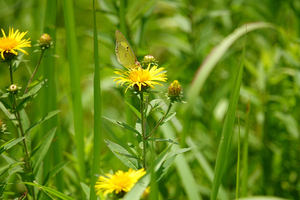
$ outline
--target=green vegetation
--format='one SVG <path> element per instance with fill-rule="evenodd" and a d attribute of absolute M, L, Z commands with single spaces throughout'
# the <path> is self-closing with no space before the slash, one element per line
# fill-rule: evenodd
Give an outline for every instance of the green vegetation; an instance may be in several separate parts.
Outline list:
<path fill-rule="evenodd" d="M 85 1 L 57 0 L 39 1 L 5 0 L 0 2 L 0 29 L 8 36 L 10 27 L 21 32 L 27 32 L 23 39 L 30 39 L 32 47 L 23 47 L 28 55 L 18 51 L 18 60 L 0 59 L 0 199 L 106 199 L 102 194 L 97 196 L 93 186 L 100 175 L 113 174 L 119 170 L 126 172 L 129 166 L 134 169 L 147 168 L 145 174 L 124 198 L 128 200 L 145 198 L 143 193 L 147 186 L 151 186 L 148 199 L 201 200 L 229 199 L 262 200 L 300 199 L 300 11 L 299 0 L 237 0 L 193 1 L 97 0 Z M 167 81 L 160 80 L 163 86 L 155 85 L 155 92 L 132 91 L 114 83 L 116 69 L 125 69 L 118 61 L 115 51 L 116 45 L 116 29 L 123 33 L 140 63 L 146 55 L 153 55 L 157 61 L 150 64 L 163 68 L 167 75 Z M 169 99 L 165 95 L 174 79 L 179 80 L 183 93 L 179 103 Z M 43 46 L 45 41 L 37 42 L 43 33 L 48 33 L 52 39 L 51 47 Z M 0 37 L 0 53 L 8 57 L 7 52 L 3 52 L 3 41 Z M 26 91 L 27 85 L 33 73 L 33 78 Z"/>

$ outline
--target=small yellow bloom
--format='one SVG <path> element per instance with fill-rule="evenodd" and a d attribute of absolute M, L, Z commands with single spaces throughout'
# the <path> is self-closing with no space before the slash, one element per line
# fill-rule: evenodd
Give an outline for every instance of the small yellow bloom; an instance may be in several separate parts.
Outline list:
<path fill-rule="evenodd" d="M 107 194 L 115 192 L 117 194 L 122 192 L 126 193 L 130 191 L 135 184 L 140 178 L 146 174 L 146 173 L 143 168 L 137 171 L 134 170 L 130 168 L 128 172 L 124 172 L 120 170 L 113 175 L 109 174 L 105 174 L 106 176 L 107 177 L 101 176 L 99 177 L 95 185 L 95 190 L 98 196 L 102 191 L 104 196 L 108 195 Z"/>
<path fill-rule="evenodd" d="M 154 89 L 154 85 L 163 85 L 160 83 L 156 81 L 159 81 L 166 82 L 166 72 L 162 72 L 164 68 L 159 68 L 156 66 L 154 66 L 150 68 L 151 65 L 149 64 L 147 69 L 142 69 L 141 67 L 123 70 L 118 70 L 113 73 L 117 74 L 121 76 L 114 79 L 116 80 L 113 81 L 118 81 L 116 85 L 121 84 L 121 87 L 124 83 L 127 87 L 125 91 L 126 92 L 129 87 L 133 87 L 138 90 L 142 92 L 142 89 L 146 89 L 150 87 Z"/>
<path fill-rule="evenodd" d="M 16 29 L 15 33 L 13 28 L 9 28 L 9 33 L 7 37 L 3 29 L 1 29 L 3 35 L 4 36 L 0 38 L 0 51 L 2 59 L 6 60 L 4 54 L 11 54 L 18 55 L 17 49 L 18 50 L 26 54 L 29 54 L 24 50 L 21 48 L 26 47 L 31 47 L 31 43 L 30 38 L 28 39 L 22 39 L 28 31 L 26 32 L 22 32 L 22 33 L 17 30 Z"/>

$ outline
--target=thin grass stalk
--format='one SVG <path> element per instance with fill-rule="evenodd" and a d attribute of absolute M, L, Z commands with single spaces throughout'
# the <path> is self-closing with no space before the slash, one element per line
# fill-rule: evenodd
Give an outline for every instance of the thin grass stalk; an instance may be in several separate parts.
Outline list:
<path fill-rule="evenodd" d="M 237 111 L 238 119 L 238 148 L 237 163 L 237 168 L 236 183 L 236 199 L 240 198 L 239 197 L 240 180 L 240 118 L 238 113 L 238 109 Z"/>
<path fill-rule="evenodd" d="M 79 174 L 81 181 L 85 182 L 84 181 L 86 177 L 84 155 L 84 137 L 83 118 L 83 114 L 81 94 L 80 75 L 78 60 L 79 57 L 78 50 L 76 35 L 74 16 L 73 1 L 71 0 L 63 0 L 63 9 L 65 22 L 66 34 L 68 59 L 69 63 L 70 73 L 70 82 L 71 88 L 73 109 L 75 134 L 76 146 L 77 153 L 79 166 Z"/>
<path fill-rule="evenodd" d="M 120 29 L 124 36 L 128 39 L 127 29 L 125 15 L 125 0 L 120 0 L 119 14 L 120 24 Z M 126 121 L 127 124 L 132 126 L 134 124 L 132 115 L 133 115 L 132 111 L 128 105 L 125 105 L 125 109 Z M 128 94 L 129 90 L 127 93 L 124 93 L 124 98 L 125 102 L 129 103 L 131 106 L 133 102 L 133 99 L 129 96 L 131 96 L 129 92 Z M 132 135 L 129 130 L 126 130 L 126 135 L 127 135 L 129 140 L 135 139 L 132 136 Z"/>
<path fill-rule="evenodd" d="M 194 77 L 187 94 L 188 99 L 187 100 L 188 104 L 186 110 L 186 116 L 183 127 L 183 131 L 181 133 L 181 147 L 187 146 L 185 144 L 185 138 L 189 132 L 190 123 L 194 107 L 197 97 L 201 91 L 203 86 L 209 75 L 216 65 L 217 63 L 227 51 L 232 44 L 239 38 L 245 34 L 245 30 L 247 26 L 247 33 L 257 29 L 268 28 L 275 28 L 273 24 L 262 22 L 252 22 L 254 23 L 249 23 L 242 26 L 236 29 L 232 33 L 222 40 L 222 42 L 212 50 L 198 69 L 198 70 Z"/>
<path fill-rule="evenodd" d="M 246 130 L 243 145 L 243 161 L 242 159 L 243 165 L 242 163 L 243 169 L 242 174 L 241 191 L 241 196 L 239 197 L 245 197 L 247 196 L 248 188 L 247 184 L 248 180 L 248 147 L 249 129 L 249 121 L 250 105 L 250 101 L 248 101 L 246 113 Z"/>
<path fill-rule="evenodd" d="M 43 99 L 42 104 L 45 104 L 42 107 L 45 114 L 51 111 L 58 109 L 57 104 L 57 94 L 56 81 L 55 58 L 52 56 L 46 56 L 44 59 L 42 71 L 43 76 L 48 80 L 48 87 L 45 87 L 42 91 Z M 45 13 L 44 26 L 44 33 L 47 33 L 51 36 L 53 44 L 53 48 L 50 48 L 47 52 L 47 54 L 54 54 L 56 45 L 56 27 L 57 5 L 57 0 L 50 0 L 52 1 L 47 1 Z M 58 128 L 55 134 L 55 138 L 58 138 L 52 144 L 48 152 L 52 152 L 47 154 L 44 160 L 44 168 L 43 173 L 45 178 L 47 172 L 51 171 L 51 156 L 53 159 L 53 166 L 57 165 L 63 161 L 62 148 L 61 149 L 62 135 L 62 131 Z M 59 120 L 58 115 L 56 115 L 44 122 L 43 127 L 46 129 L 41 129 L 47 132 L 54 127 L 59 127 Z M 57 190 L 63 192 L 64 188 L 63 170 L 56 174 L 55 179 Z"/>
<path fill-rule="evenodd" d="M 90 200 L 96 200 L 97 198 L 94 187 L 97 178 L 94 174 L 100 174 L 100 161 L 101 139 L 101 133 L 102 135 L 101 128 L 101 90 L 100 65 L 98 49 L 98 34 L 97 30 L 96 13 L 96 2 L 97 1 L 93 0 L 93 10 L 94 32 L 94 63 L 95 67 L 94 84 L 94 150 L 93 155 L 94 153 L 92 168 L 90 192 Z"/>
<path fill-rule="evenodd" d="M 234 84 L 231 91 L 232 91 L 229 105 L 224 124 L 223 128 L 217 157 L 216 161 L 214 177 L 212 188 L 211 200 L 215 200 L 217 197 L 218 192 L 224 172 L 224 171 L 228 157 L 228 153 L 230 146 L 233 129 L 235 118 L 236 111 L 235 108 L 236 108 L 238 103 L 239 95 L 241 84 L 243 70 L 244 64 L 243 66 L 245 54 L 245 47 L 244 47 L 240 63 L 238 67 L 237 72 L 235 79 Z"/>

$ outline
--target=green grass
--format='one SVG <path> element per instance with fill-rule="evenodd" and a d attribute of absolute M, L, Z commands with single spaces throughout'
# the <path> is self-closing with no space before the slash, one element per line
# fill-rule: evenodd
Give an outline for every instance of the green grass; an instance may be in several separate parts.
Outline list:
<path fill-rule="evenodd" d="M 155 1 L 124 1 L 81 1 L 27 1 L 0 1 L 0 27 L 7 33 L 9 27 L 29 32 L 23 38 L 31 38 L 33 46 L 43 32 L 48 32 L 53 40 L 55 46 L 45 53 L 38 72 L 34 79 L 48 79 L 36 98 L 32 98 L 25 110 L 20 113 L 26 129 L 55 109 L 62 111 L 29 131 L 26 139 L 31 155 L 43 155 L 39 158 L 32 156 L 31 161 L 38 164 L 34 169 L 37 183 L 33 183 L 30 177 L 21 181 L 45 186 L 44 190 L 35 189 L 37 199 L 48 199 L 55 196 L 67 199 L 96 199 L 94 188 L 97 173 L 101 175 L 119 170 L 127 171 L 127 167 L 115 157 L 105 143 L 103 139 L 128 147 L 127 151 L 132 152 L 127 143 L 138 145 L 135 134 L 106 120 L 102 116 L 123 122 L 133 127 L 138 118 L 130 105 L 139 110 L 139 101 L 129 90 L 125 95 L 124 88 L 113 82 L 116 68 L 124 68 L 117 61 L 115 53 L 115 33 L 118 29 L 125 35 L 139 61 L 147 54 L 155 55 L 159 65 L 167 70 L 168 80 L 161 86 L 156 86 L 157 94 L 150 94 L 149 98 L 161 98 L 164 105 L 170 103 L 164 95 L 171 82 L 178 80 L 182 86 L 185 104 L 175 103 L 170 112 L 176 112 L 176 116 L 156 130 L 152 137 L 170 139 L 181 144 L 172 144 L 171 152 L 182 148 L 195 147 L 190 151 L 178 155 L 164 177 L 158 183 L 150 180 L 158 178 L 150 168 L 145 180 L 154 188 L 149 199 L 207 200 L 212 199 L 228 200 L 235 198 L 238 188 L 240 198 L 253 199 L 299 199 L 300 176 L 299 163 L 300 147 L 300 67 L 299 55 L 300 49 L 300 11 L 297 0 L 261 1 Z M 9 178 L 3 199 L 20 198 L 26 190 L 24 184 L 14 184 L 20 181 L 19 168 L 24 160 L 21 140 L 7 145 L 3 142 L 19 137 L 13 116 L 6 112 L 1 102 L 0 119 L 7 125 L 10 135 L 0 135 L 0 147 L 9 148 L 0 155 L 0 183 Z M 14 81 L 22 86 L 21 96 L 31 75 L 28 70 L 33 71 L 41 53 L 32 52 L 39 47 L 25 48 L 29 54 L 22 57 L 30 62 L 22 62 L 14 74 Z M 151 164 L 170 143 L 150 141 L 150 146 L 155 150 L 147 153 L 147 163 Z M 0 62 L 0 90 L 5 91 L 10 84 L 9 70 L 6 64 Z M 147 125 L 152 128 L 163 114 L 157 111 L 147 116 Z M 137 197 L 145 186 L 138 185 L 126 198 Z M 238 146 L 240 144 L 240 173 L 237 172 Z M 245 36 L 247 28 L 247 38 L 244 52 Z M 241 178 L 237 189 L 237 176 Z M 239 114 L 239 126 L 237 122 L 237 110 Z M 40 146 L 42 138 L 45 142 Z M 50 132 L 56 127 L 56 132 Z"/>

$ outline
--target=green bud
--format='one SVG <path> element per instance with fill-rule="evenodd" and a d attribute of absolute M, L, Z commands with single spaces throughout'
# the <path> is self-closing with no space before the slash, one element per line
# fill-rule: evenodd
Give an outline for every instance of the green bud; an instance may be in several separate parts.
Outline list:
<path fill-rule="evenodd" d="M 52 39 L 49 34 L 45 33 L 43 34 L 42 34 L 39 40 L 39 44 L 38 44 L 42 49 L 46 49 L 50 48 L 51 44 L 52 46 L 52 41 L 51 41 Z"/>
<path fill-rule="evenodd" d="M 168 91 L 167 96 L 172 100 L 178 100 L 182 95 L 181 96 L 182 90 L 181 86 L 177 80 L 176 80 L 172 83 L 171 83 L 168 89 Z"/>

